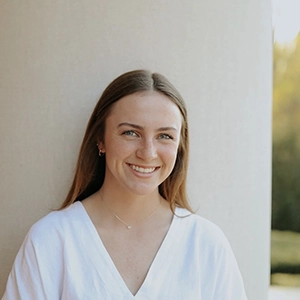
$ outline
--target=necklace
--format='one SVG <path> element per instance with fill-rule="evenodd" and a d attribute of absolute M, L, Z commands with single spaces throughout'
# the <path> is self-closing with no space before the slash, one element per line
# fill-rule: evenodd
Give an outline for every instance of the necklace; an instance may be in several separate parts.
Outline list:
<path fill-rule="evenodd" d="M 126 226 L 126 227 L 129 231 L 132 227 L 132 225 L 136 225 L 137 224 L 145 221 L 150 218 L 156 213 L 159 208 L 161 204 L 161 199 L 159 203 L 159 204 L 155 210 L 148 216 L 145 218 L 141 220 L 136 222 L 137 223 L 131 224 L 131 225 L 122 220 L 122 219 L 110 210 L 106 204 L 104 200 L 103 201 L 105 206 L 114 217 Z"/>

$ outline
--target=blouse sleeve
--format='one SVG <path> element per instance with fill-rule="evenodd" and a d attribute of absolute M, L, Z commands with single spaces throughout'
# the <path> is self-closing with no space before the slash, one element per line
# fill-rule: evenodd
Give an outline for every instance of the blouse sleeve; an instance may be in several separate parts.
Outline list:
<path fill-rule="evenodd" d="M 224 248 L 220 254 L 218 266 L 218 273 L 216 279 L 216 288 L 214 291 L 213 300 L 230 300 L 234 299 L 241 300 L 248 300 L 246 295 L 243 280 L 240 271 L 233 253 L 229 244 L 229 242 Z"/>
<path fill-rule="evenodd" d="M 238 265 L 231 247 L 228 240 L 220 228 L 213 224 L 208 224 L 204 229 L 205 233 L 202 237 L 201 242 L 202 246 L 200 251 L 201 255 L 201 261 L 202 261 L 200 270 L 201 274 L 202 290 L 202 295 L 203 299 L 216 300 L 247 300 L 243 280 Z"/>
<path fill-rule="evenodd" d="M 17 255 L 12 269 L 9 275 L 5 292 L 3 296 L 2 300 L 44 300 L 48 299 L 54 300 L 59 299 L 59 286 L 57 274 L 54 277 L 53 267 L 58 264 L 53 264 L 56 255 L 55 254 L 54 247 L 48 247 L 51 242 L 51 237 L 48 241 L 49 237 L 45 237 L 45 233 L 41 234 L 36 228 L 32 228 L 27 235 Z M 39 237 L 44 234 L 43 238 Z M 52 249 L 50 252 L 48 248 Z"/>

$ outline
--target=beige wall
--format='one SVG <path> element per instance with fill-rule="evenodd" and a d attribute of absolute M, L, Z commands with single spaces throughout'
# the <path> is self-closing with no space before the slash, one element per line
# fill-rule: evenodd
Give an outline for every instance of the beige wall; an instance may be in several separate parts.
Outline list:
<path fill-rule="evenodd" d="M 199 213 L 214 221 L 221 226 L 230 240 L 243 274 L 249 298 L 254 300 L 267 299 L 269 264 L 271 109 L 271 13 L 270 0 L 257 0 L 245 1 L 235 0 L 221 1 L 213 0 L 197 1 L 167 0 L 121 1 L 33 0 L 21 1 L 1 1 L 0 10 L 0 75 L 0 141 L 1 173 L 0 188 L 1 192 L 0 213 L 0 296 L 4 290 L 4 286 L 15 255 L 29 227 L 63 200 L 70 183 L 81 139 L 90 113 L 104 87 L 115 77 L 125 71 L 137 68 L 147 68 L 164 73 L 180 90 L 187 102 L 189 111 L 192 143 L 189 182 L 190 197 L 195 207 L 199 207 Z"/>

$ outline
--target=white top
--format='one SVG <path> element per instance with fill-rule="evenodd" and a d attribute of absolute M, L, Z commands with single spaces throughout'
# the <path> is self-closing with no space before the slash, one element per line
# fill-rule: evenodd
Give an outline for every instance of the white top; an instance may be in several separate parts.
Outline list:
<path fill-rule="evenodd" d="M 196 215 L 192 215 L 182 218 L 174 216 L 171 226 L 151 266 L 144 282 L 137 294 L 133 296 L 120 275 L 104 246 L 93 224 L 81 202 L 76 202 L 63 211 L 52 212 L 32 226 L 20 249 L 9 277 L 3 300 L 59 300 L 94 300 L 98 299 L 111 300 L 184 300 L 242 300 L 247 299 L 244 290 L 243 282 L 235 259 L 230 246 L 222 231 L 215 225 L 209 221 Z M 179 216 L 184 216 L 189 214 L 188 210 L 177 208 L 175 213 Z"/>

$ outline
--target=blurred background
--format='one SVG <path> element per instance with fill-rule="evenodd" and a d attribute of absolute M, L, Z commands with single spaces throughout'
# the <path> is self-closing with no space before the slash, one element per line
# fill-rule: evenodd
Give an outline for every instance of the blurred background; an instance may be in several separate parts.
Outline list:
<path fill-rule="evenodd" d="M 273 169 L 272 190 L 272 222 L 271 245 L 271 290 L 280 292 L 285 291 L 286 293 L 270 299 L 300 299 L 300 13 L 300 0 L 273 0 L 273 32 L 274 36 L 273 61 L 273 156 L 272 165 Z M 290 297 L 286 296 L 290 290 Z"/>

